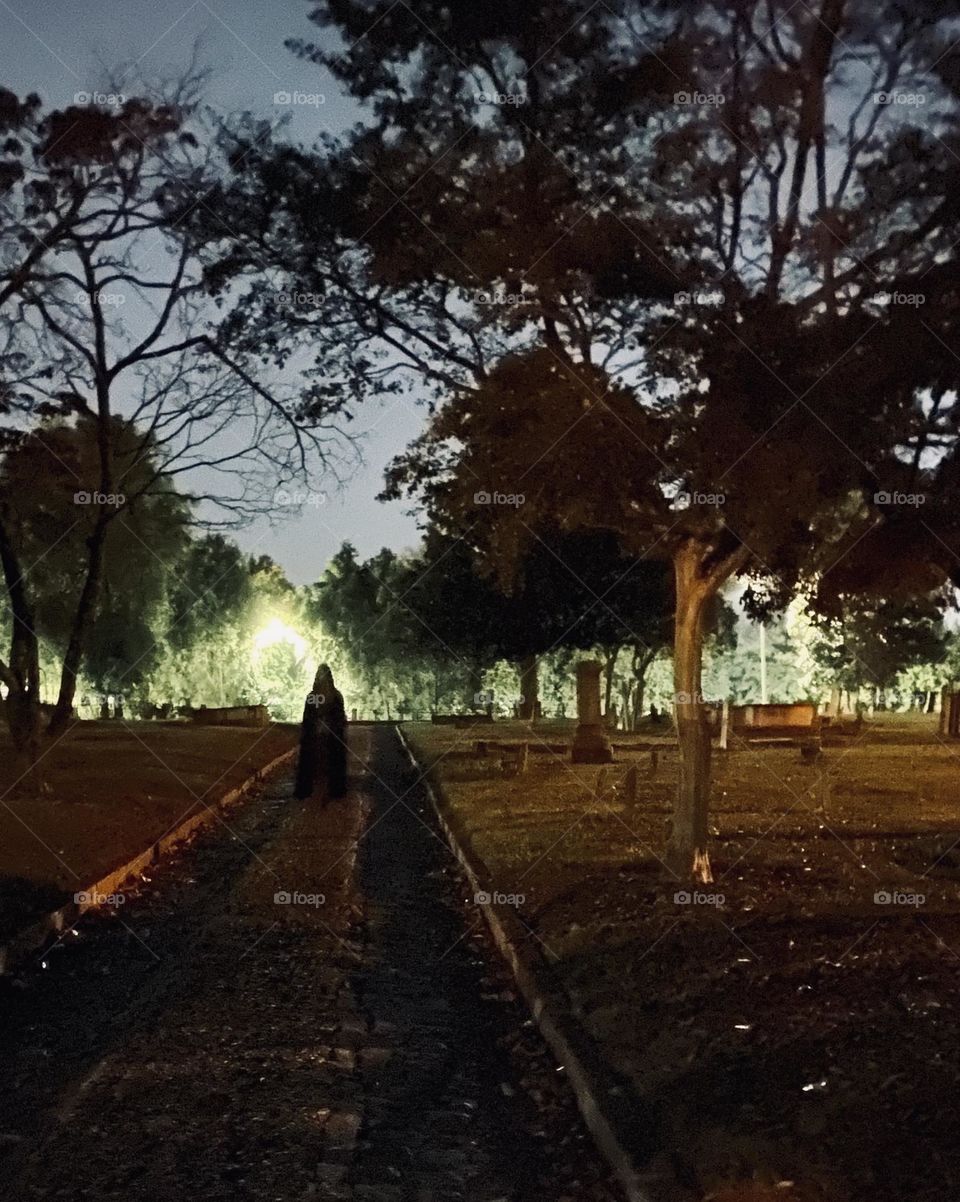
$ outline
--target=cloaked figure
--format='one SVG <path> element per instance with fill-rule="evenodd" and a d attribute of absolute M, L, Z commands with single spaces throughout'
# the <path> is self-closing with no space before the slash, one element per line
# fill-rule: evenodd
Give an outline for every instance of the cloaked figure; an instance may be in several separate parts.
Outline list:
<path fill-rule="evenodd" d="M 318 668 L 311 692 L 307 697 L 303 714 L 295 790 L 295 797 L 306 798 L 320 792 L 326 798 L 337 798 L 343 796 L 347 790 L 346 753 L 346 714 L 342 694 L 336 689 L 329 665 L 321 664 Z"/>

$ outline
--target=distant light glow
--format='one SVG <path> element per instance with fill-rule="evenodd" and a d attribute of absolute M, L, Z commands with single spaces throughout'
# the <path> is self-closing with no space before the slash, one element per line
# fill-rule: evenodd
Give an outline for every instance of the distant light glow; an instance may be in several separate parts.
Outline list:
<path fill-rule="evenodd" d="M 253 643 L 255 655 L 272 646 L 283 643 L 289 644 L 294 650 L 298 658 L 303 658 L 308 650 L 308 643 L 299 632 L 285 623 L 279 617 L 275 617 L 270 620 L 254 634 Z"/>

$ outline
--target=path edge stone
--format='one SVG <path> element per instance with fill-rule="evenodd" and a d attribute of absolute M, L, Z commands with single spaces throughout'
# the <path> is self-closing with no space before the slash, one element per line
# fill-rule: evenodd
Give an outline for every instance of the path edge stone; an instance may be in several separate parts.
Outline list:
<path fill-rule="evenodd" d="M 616 1075 L 602 1059 L 593 1040 L 571 1012 L 565 993 L 544 955 L 529 942 L 529 930 L 508 907 L 489 904 L 481 908 L 497 948 L 508 965 L 540 1031 L 567 1076 L 580 1113 L 597 1146 L 615 1174 L 629 1202 L 685 1202 L 693 1196 L 676 1182 L 668 1182 L 643 1171 L 631 1150 L 638 1122 L 642 1120 L 642 1107 L 631 1086 Z M 484 891 L 488 873 L 467 832 L 462 829 L 440 787 L 421 766 L 401 726 L 394 727 L 400 743 L 425 792 L 452 853 L 460 863 L 474 892 Z"/>
<path fill-rule="evenodd" d="M 107 895 L 119 892 L 124 884 L 139 876 L 175 846 L 188 840 L 217 817 L 219 812 L 234 804 L 269 774 L 295 758 L 298 748 L 293 747 L 257 769 L 238 785 L 224 794 L 214 803 L 202 803 L 203 809 L 191 815 L 135 856 L 96 881 L 84 884 L 77 892 L 98 895 Z M 68 929 L 83 913 L 101 908 L 95 903 L 79 903 L 72 901 L 41 916 L 22 928 L 0 945 L 0 976 L 7 974 L 28 955 L 42 948 L 52 935 L 57 935 Z"/>

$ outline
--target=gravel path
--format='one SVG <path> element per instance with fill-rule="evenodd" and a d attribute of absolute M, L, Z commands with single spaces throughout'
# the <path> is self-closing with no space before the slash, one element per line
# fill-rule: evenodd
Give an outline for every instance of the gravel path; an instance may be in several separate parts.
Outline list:
<path fill-rule="evenodd" d="M 18 1199 L 271 1200 L 343 1199 L 361 1202 L 613 1202 L 608 1178 L 575 1114 L 567 1089 L 483 940 L 481 917 L 472 905 L 389 728 L 352 730 L 353 786 L 347 798 L 326 807 L 290 800 L 290 775 L 279 777 L 175 859 L 108 916 L 86 919 L 53 951 L 0 988 L 0 1194 Z"/>

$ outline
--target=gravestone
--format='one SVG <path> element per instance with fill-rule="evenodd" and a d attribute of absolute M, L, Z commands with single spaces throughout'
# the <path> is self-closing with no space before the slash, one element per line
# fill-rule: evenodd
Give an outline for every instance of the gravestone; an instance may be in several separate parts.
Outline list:
<path fill-rule="evenodd" d="M 572 759 L 574 763 L 610 763 L 613 759 L 612 749 L 605 732 L 601 711 L 601 699 L 600 678 L 602 667 L 598 661 L 581 661 L 577 666 L 577 696 L 578 724 L 573 742 Z"/>

